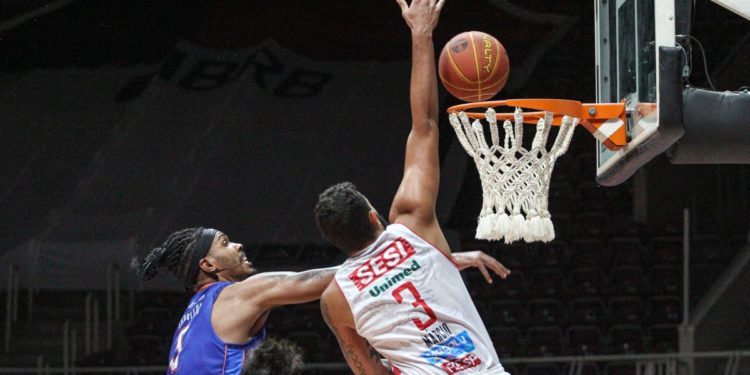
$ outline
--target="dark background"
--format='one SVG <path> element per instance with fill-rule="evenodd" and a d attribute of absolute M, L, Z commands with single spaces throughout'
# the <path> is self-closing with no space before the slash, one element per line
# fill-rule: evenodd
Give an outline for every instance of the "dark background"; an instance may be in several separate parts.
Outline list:
<path fill-rule="evenodd" d="M 272 2 L 196 1 L 93 1 L 81 0 L 0 33 L 0 68 L 3 72 L 4 90 L 13 90 L 13 78 L 34 70 L 52 70 L 51 79 L 73 68 L 100 69 L 104 67 L 162 63 L 161 79 L 167 76 L 177 41 L 186 40 L 216 50 L 250 47 L 269 38 L 303 57 L 324 61 L 404 61 L 410 53 L 408 32 L 393 1 L 280 1 Z M 590 1 L 542 2 L 476 1 L 448 1 L 434 38 L 438 49 L 453 35 L 469 29 L 484 30 L 502 40 L 512 63 L 511 80 L 499 97 L 551 97 L 595 101 L 593 7 Z M 4 173 L 0 181 L 3 228 L 0 237 L 0 249 L 9 249 L 33 237 L 43 237 L 57 209 L 69 204 L 108 139 L 116 126 L 104 117 L 96 128 L 84 128 L 74 123 L 15 123 L 7 119 L 0 130 Z M 708 69 L 718 90 L 735 89 L 750 83 L 747 55 L 750 31 L 748 21 L 709 1 L 696 1 L 693 32 L 705 46 Z M 746 174 L 746 166 L 674 167 L 657 160 L 649 170 L 649 186 L 660 185 L 649 197 L 649 214 L 639 220 L 677 215 L 682 206 L 705 204 L 714 208 L 712 215 L 737 204 L 722 204 L 724 191 L 711 192 L 718 182 Z M 162 224 L 156 233 L 140 233 L 146 245 L 182 225 L 192 225 L 197 218 L 217 218 L 216 208 L 204 207 L 187 221 L 167 212 L 172 208 L 149 204 L 145 205 L 157 209 L 152 220 Z M 478 179 L 469 171 L 450 223 L 454 227 L 466 226 L 478 206 Z M 125 103 L 144 92 L 155 75 L 144 74 L 123 87 L 115 101 Z M 6 1 L 3 20 L 7 21 L 44 3 Z M 593 138 L 583 134 L 575 136 L 570 159 L 593 150 Z M 252 237 L 232 217 L 218 223 L 239 238 Z M 705 86 L 703 65 L 696 49 L 691 84 Z M 572 168 L 584 179 L 593 180 L 594 170 L 589 165 Z M 727 226 L 744 231 L 748 216 L 741 214 Z M 186 199 L 206 200 L 199 184 Z M 208 166 L 226 174 L 238 172 L 228 164 Z M 143 202 L 119 201 L 111 208 L 144 206 Z M 131 182 L 124 180 L 118 188 L 127 191 Z M 449 96 L 441 107 L 456 103 Z M 229 186 L 215 188 L 212 194 L 220 193 Z M 727 215 L 717 215 L 713 221 L 727 219 Z M 37 92 L 43 96 L 45 87 L 39 87 Z M 704 181 L 707 186 L 696 186 L 697 181 Z M 3 112 L 13 112 L 15 108 L 3 108 Z"/>
<path fill-rule="evenodd" d="M 178 228 L 197 225 L 216 226 L 252 247 L 255 262 L 267 268 L 297 269 L 333 264 L 341 258 L 318 238 L 306 242 L 284 241 L 283 230 L 268 243 L 255 242 L 252 222 L 269 220 L 250 210 L 255 192 L 241 188 L 280 175 L 288 187 L 274 191 L 282 200 L 319 191 L 298 191 L 295 166 L 255 174 L 245 174 L 246 162 L 275 151 L 272 144 L 260 151 L 231 136 L 238 129 L 186 120 L 178 125 L 123 128 L 114 115 L 145 95 L 158 83 L 173 82 L 181 60 L 179 42 L 205 48 L 208 57 L 253 47 L 269 39 L 300 56 L 320 64 L 386 62 L 409 64 L 410 38 L 395 1 L 368 0 L 312 1 L 168 1 L 80 0 L 12 27 L 9 22 L 45 5 L 46 1 L 5 0 L 0 15 L 0 136 L 0 256 L 33 240 L 71 244 L 136 238 L 138 251 L 144 253 Z M 734 251 L 747 241 L 750 205 L 750 170 L 747 165 L 671 165 L 665 155 L 654 159 L 630 180 L 613 189 L 595 185 L 594 138 L 579 128 L 567 155 L 557 161 L 549 199 L 558 239 L 551 245 L 507 245 L 472 240 L 482 199 L 479 178 L 469 160 L 464 172 L 442 176 L 459 186 L 456 194 L 444 204 L 443 224 L 457 249 L 480 248 L 496 256 L 513 269 L 517 281 L 490 290 L 473 273 L 466 277 L 486 324 L 509 345 L 498 349 L 502 357 L 579 353 L 567 334 L 577 307 L 567 305 L 585 289 L 576 277 L 595 270 L 602 283 L 590 281 L 588 292 L 606 309 L 598 323 L 604 342 L 594 353 L 632 353 L 619 342 L 616 323 L 633 322 L 641 351 L 675 350 L 676 336 L 662 341 L 654 324 L 678 324 L 674 314 L 660 320 L 651 315 L 618 315 L 617 300 L 633 307 L 633 297 L 645 306 L 654 298 L 679 299 L 679 273 L 661 290 L 658 281 L 679 267 L 683 208 L 690 208 L 693 234 L 705 247 L 706 275 L 694 281 L 697 288 L 693 304 L 731 261 Z M 511 63 L 511 79 L 498 98 L 548 97 L 595 101 L 593 2 L 588 0 L 560 1 L 448 0 L 434 37 L 437 50 L 456 33 L 477 29 L 495 35 L 506 47 Z M 718 90 L 734 90 L 750 85 L 750 22 L 709 1 L 696 0 L 692 33 L 705 47 L 707 70 Z M 131 351 L 88 357 L 86 364 L 163 364 L 164 353 L 137 349 L 151 346 L 168 347 L 173 321 L 182 311 L 184 296 L 177 293 L 162 295 L 139 293 L 123 327 Z M 341 359 L 317 314 L 317 306 L 279 309 L 268 323 L 271 331 L 304 344 L 310 362 Z M 89 82 L 76 87 L 78 72 L 102 72 L 125 67 L 143 70 L 124 81 Z M 508 322 L 506 312 L 491 293 L 500 293 L 506 301 L 532 311 L 564 310 L 565 319 L 543 314 Z M 566 332 L 564 343 L 542 345 L 526 331 L 546 318 L 556 333 Z M 299 211 L 277 212 L 278 217 L 298 218 L 305 228 L 289 227 L 289 231 L 313 230 L 312 201 L 302 202 Z M 361 145 L 342 142 L 339 158 L 379 156 L 384 150 L 363 150 Z M 701 54 L 694 48 L 691 85 L 707 87 Z M 350 131 L 402 134 L 408 117 L 376 128 Z M 444 117 L 442 121 L 441 157 L 446 158 L 455 138 Z M 99 87 L 118 87 L 115 95 L 77 105 L 78 96 L 95 97 Z M 376 193 L 376 207 L 386 211 L 391 191 Z M 334 125 L 327 119 L 304 116 L 323 132 Z M 367 174 L 375 177 L 392 172 L 371 165 L 362 165 Z M 31 88 L 25 76 L 46 73 L 48 85 L 37 80 Z M 620 270 L 636 279 L 617 279 L 617 271 L 624 261 L 630 268 Z M 98 121 L 79 124 L 76 117 L 98 116 Z M 58 298 L 47 294 L 58 305 L 82 296 Z M 310 332 L 298 332 L 293 319 L 303 322 Z M 458 103 L 446 94 L 440 108 Z M 60 82 L 71 82 L 72 89 L 59 92 Z M 626 252 L 617 247 L 620 243 L 637 244 Z M 93 270 L 102 266 L 73 259 Z M 189 119 L 192 107 L 177 108 Z M 48 97 L 67 97 L 50 106 Z M 518 334 L 518 348 L 512 347 L 514 334 Z M 365 93 L 376 83 L 357 88 Z M 108 167 L 114 154 L 116 170 Z M 58 118 L 50 118 L 49 113 L 64 113 Z M 66 315 L 50 307 L 51 314 Z M 403 90 L 405 82 L 393 82 Z"/>

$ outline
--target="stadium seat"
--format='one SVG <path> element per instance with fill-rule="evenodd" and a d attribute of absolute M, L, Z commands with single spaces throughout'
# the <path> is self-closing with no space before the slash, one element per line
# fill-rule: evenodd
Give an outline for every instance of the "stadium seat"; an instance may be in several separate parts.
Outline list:
<path fill-rule="evenodd" d="M 295 329 L 314 331 L 318 332 L 325 331 L 329 329 L 322 317 L 320 311 L 320 305 L 318 301 L 304 304 L 294 305 L 292 309 L 293 322 Z"/>
<path fill-rule="evenodd" d="M 682 311 L 681 298 L 674 296 L 656 296 L 649 299 L 647 303 L 647 308 L 649 317 L 649 321 L 653 324 L 676 324 L 681 322 L 682 318 Z"/>
<path fill-rule="evenodd" d="M 576 237 L 595 238 L 603 238 L 609 234 L 608 223 L 608 214 L 604 210 L 600 211 L 583 212 L 575 215 L 573 233 Z M 588 208 L 588 202 L 584 200 L 586 203 Z"/>
<path fill-rule="evenodd" d="M 567 258 L 570 266 L 582 266 L 605 267 L 609 264 L 609 257 L 608 250 L 603 240 L 587 238 L 588 239 L 576 239 L 567 250 Z"/>
<path fill-rule="evenodd" d="M 495 278 L 493 284 L 488 284 L 483 275 L 477 270 L 468 270 L 464 272 L 468 291 L 477 306 L 484 306 L 489 304 L 495 300 L 507 300 L 525 296 L 525 286 L 523 283 L 523 272 L 513 272 L 507 279 L 503 280 Z"/>
<path fill-rule="evenodd" d="M 656 237 L 651 240 L 648 245 L 649 253 L 650 251 L 653 263 L 670 264 L 676 264 L 681 263 L 683 251 L 683 242 L 681 237 L 671 236 L 663 236 L 659 237 Z"/>
<path fill-rule="evenodd" d="M 679 343 L 677 325 L 660 324 L 650 326 L 648 330 L 651 338 L 651 350 L 658 353 L 673 352 L 677 352 L 679 349 Z"/>
<path fill-rule="evenodd" d="M 498 260 L 513 272 L 519 270 L 524 264 L 522 257 L 526 252 L 528 245 L 526 244 L 515 243 L 510 245 L 505 245 L 501 248 L 494 251 L 494 254 Z M 474 249 L 469 248 L 464 248 L 467 251 Z"/>
<path fill-rule="evenodd" d="M 637 266 L 616 266 L 612 268 L 610 273 L 615 295 L 624 296 L 638 296 L 647 294 L 647 285 L 645 279 L 646 274 L 642 268 Z"/>
<path fill-rule="evenodd" d="M 163 362 L 168 355 L 169 345 L 162 340 L 162 336 L 150 334 L 138 334 L 129 336 L 129 343 L 130 349 L 128 357 L 136 361 L 138 365 L 150 365 Z"/>
<path fill-rule="evenodd" d="M 681 268 L 673 265 L 655 265 L 650 269 L 651 291 L 653 295 L 681 295 L 683 283 Z"/>
<path fill-rule="evenodd" d="M 571 355 L 582 355 L 603 354 L 605 351 L 603 336 L 598 327 L 592 326 L 572 326 L 568 328 L 566 335 L 568 344 L 568 350 Z"/>
<path fill-rule="evenodd" d="M 570 271 L 569 276 L 571 284 L 570 293 L 573 297 L 600 297 L 608 295 L 608 288 L 600 269 L 598 267 L 586 266 L 574 268 Z"/>
<path fill-rule="evenodd" d="M 642 353 L 645 348 L 645 339 L 643 331 L 641 327 L 636 325 L 615 325 L 609 329 L 610 344 L 609 348 L 611 352 L 621 354 Z"/>
<path fill-rule="evenodd" d="M 626 211 L 614 211 L 610 210 L 610 223 L 616 223 L 617 227 L 616 234 L 619 236 L 625 236 L 639 238 L 643 239 L 645 235 L 648 231 L 645 224 L 640 222 L 636 222 L 632 214 Z M 645 244 L 645 240 L 641 242 Z"/>
<path fill-rule="evenodd" d="M 502 326 L 513 326 L 522 327 L 526 325 L 527 311 L 524 305 L 520 301 L 512 300 L 500 300 L 491 302 L 489 310 L 491 311 L 494 320 L 499 322 Z"/>
<path fill-rule="evenodd" d="M 562 269 L 558 268 L 544 268 L 531 271 L 530 273 L 529 290 L 529 296 L 536 298 L 554 298 L 563 295 L 567 290 L 567 283 Z"/>
<path fill-rule="evenodd" d="M 608 247 L 610 254 L 612 254 L 612 263 L 615 265 L 633 265 L 638 266 L 646 264 L 645 259 L 645 248 L 641 243 L 639 238 L 635 237 L 617 237 L 609 240 Z"/>
<path fill-rule="evenodd" d="M 536 325 L 560 325 L 564 323 L 565 319 L 563 311 L 558 300 L 554 299 L 537 299 L 529 301 L 527 311 L 528 311 L 529 321 L 534 323 Z"/>
<path fill-rule="evenodd" d="M 574 325 L 589 325 L 603 327 L 609 323 L 609 314 L 602 299 L 596 298 L 583 298 L 579 299 L 575 299 L 571 302 L 568 315 L 570 323 Z"/>
<path fill-rule="evenodd" d="M 643 324 L 646 320 L 646 315 L 643 301 L 638 297 L 616 297 L 609 300 L 609 309 L 613 321 L 619 324 Z"/>
<path fill-rule="evenodd" d="M 527 354 L 530 356 L 554 356 L 564 354 L 562 331 L 557 327 L 532 327 L 528 329 L 527 338 Z"/>
<path fill-rule="evenodd" d="M 525 356 L 525 346 L 519 329 L 512 327 L 491 327 L 489 331 L 490 336 L 497 353 L 500 358 L 508 358 Z"/>
<path fill-rule="evenodd" d="M 525 263 L 534 268 L 541 267 L 559 267 L 562 263 L 561 259 L 564 257 L 567 245 L 563 240 L 557 240 L 552 242 L 531 245 L 526 252 L 526 261 Z"/>
<path fill-rule="evenodd" d="M 527 286 L 525 276 L 523 272 L 519 270 L 512 270 L 512 272 L 507 279 L 492 284 L 494 290 L 493 294 L 494 298 L 522 299 L 527 297 Z M 490 290 L 490 287 L 485 289 Z"/>

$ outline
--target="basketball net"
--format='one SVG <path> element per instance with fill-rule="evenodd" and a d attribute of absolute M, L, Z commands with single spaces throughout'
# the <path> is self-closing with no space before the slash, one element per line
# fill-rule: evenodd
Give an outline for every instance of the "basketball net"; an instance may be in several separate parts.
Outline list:
<path fill-rule="evenodd" d="M 556 160 L 567 151 L 576 126 L 580 119 L 567 116 L 563 116 L 557 137 L 551 149 L 547 151 L 546 144 L 553 119 L 552 112 L 545 112 L 536 125 L 536 132 L 529 150 L 523 149 L 523 111 L 518 107 L 513 114 L 514 123 L 506 119 L 502 125 L 504 133 L 502 145 L 495 110 L 490 107 L 485 113 L 485 118 L 489 125 L 491 143 L 487 143 L 482 123 L 478 118 L 472 124 L 465 112 L 450 113 L 449 120 L 456 133 L 461 144 L 474 161 L 479 172 L 483 194 L 483 204 L 478 220 L 476 239 L 497 240 L 504 239 L 506 244 L 522 239 L 527 242 L 541 241 L 548 242 L 555 238 L 554 228 L 548 208 L 548 195 L 550 179 Z"/>

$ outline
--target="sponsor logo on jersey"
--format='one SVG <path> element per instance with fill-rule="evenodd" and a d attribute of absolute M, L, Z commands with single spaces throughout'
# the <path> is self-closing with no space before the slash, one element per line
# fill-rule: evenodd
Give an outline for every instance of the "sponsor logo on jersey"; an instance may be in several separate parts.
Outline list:
<path fill-rule="evenodd" d="M 378 297 L 382 293 L 389 289 L 393 286 L 397 285 L 404 280 L 410 276 L 422 267 L 415 258 L 410 265 L 407 265 L 407 268 L 396 274 L 391 277 L 385 277 L 383 284 L 375 286 L 368 291 L 372 297 Z"/>
<path fill-rule="evenodd" d="M 455 360 L 475 350 L 475 345 L 466 330 L 457 335 L 453 336 L 442 342 L 433 346 L 428 350 L 422 353 L 421 356 L 434 365 L 444 361 L 448 361 Z"/>
<path fill-rule="evenodd" d="M 415 250 L 410 243 L 400 236 L 382 251 L 370 259 L 364 264 L 353 271 L 348 277 L 355 285 L 359 291 L 361 291 L 415 254 Z"/>
<path fill-rule="evenodd" d="M 481 359 L 474 354 L 470 353 L 465 356 L 460 358 L 447 361 L 442 364 L 441 367 L 447 374 L 451 375 L 457 372 L 463 371 L 477 366 L 482 363 Z"/>
<path fill-rule="evenodd" d="M 443 323 L 436 328 L 429 331 L 426 335 L 422 336 L 422 339 L 427 347 L 430 348 L 445 340 L 450 337 L 452 333 L 446 323 Z"/>

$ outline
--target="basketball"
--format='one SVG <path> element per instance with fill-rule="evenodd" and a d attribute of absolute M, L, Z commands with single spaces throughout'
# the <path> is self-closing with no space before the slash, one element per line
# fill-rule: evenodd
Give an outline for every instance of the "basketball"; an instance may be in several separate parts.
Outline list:
<path fill-rule="evenodd" d="M 454 36 L 445 46 L 441 52 L 438 64 L 439 76 L 444 86 L 450 94 L 463 101 L 472 102 L 488 100 L 496 95 L 505 85 L 509 76 L 509 60 L 505 48 L 497 39 L 487 33 L 476 31 L 467 31 Z"/>

